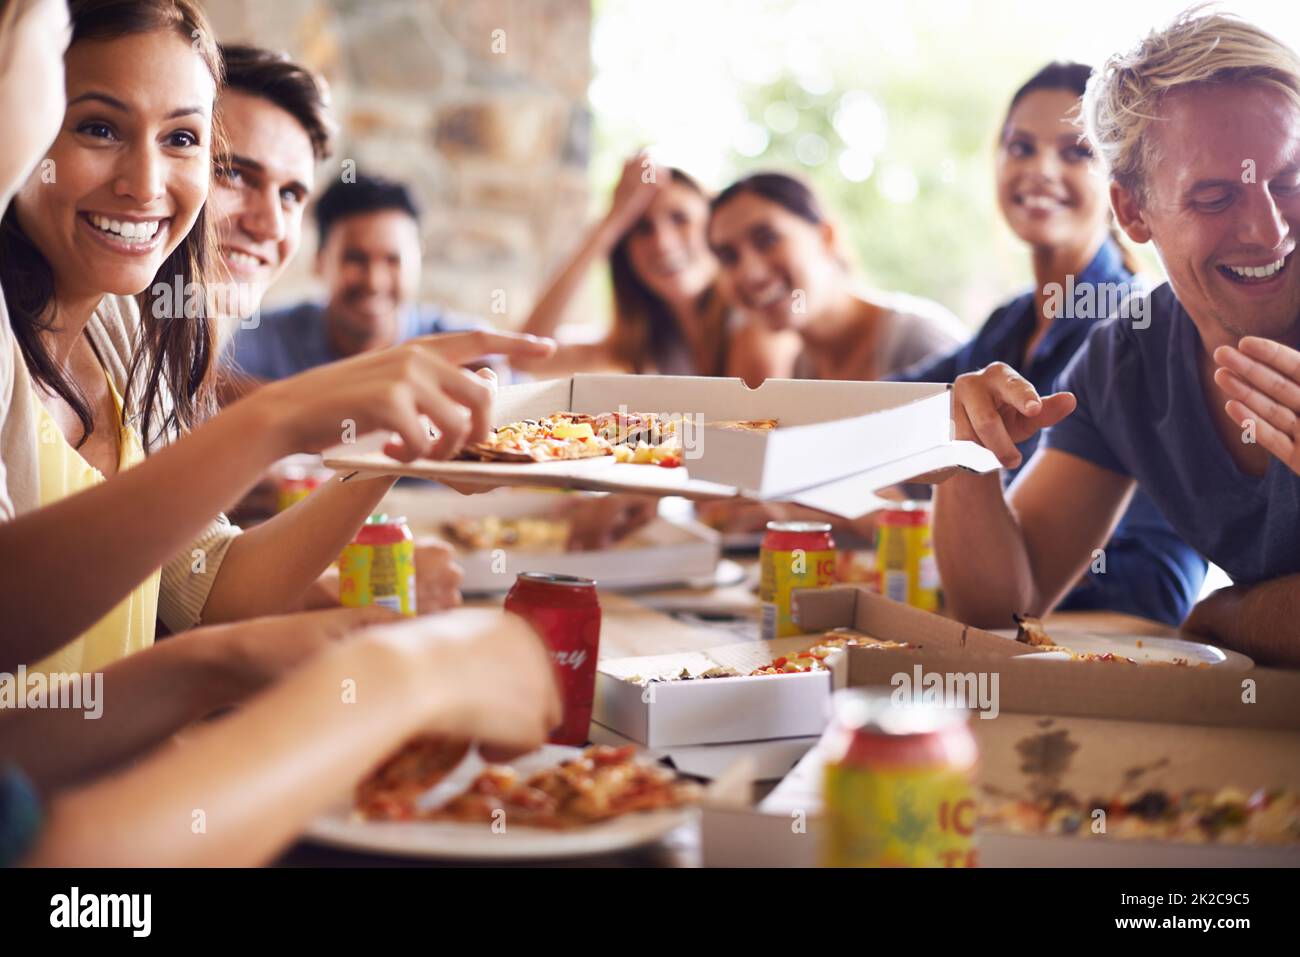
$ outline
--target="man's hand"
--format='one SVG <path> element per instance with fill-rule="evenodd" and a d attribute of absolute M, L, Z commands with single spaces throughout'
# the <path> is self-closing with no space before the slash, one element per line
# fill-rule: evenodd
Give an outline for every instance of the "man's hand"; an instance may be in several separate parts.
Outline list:
<path fill-rule="evenodd" d="M 1214 359 L 1219 366 L 1214 375 L 1215 381 L 1230 398 L 1225 407 L 1230 417 L 1244 429 L 1253 421 L 1258 443 L 1300 475 L 1300 430 L 1296 429 L 1300 412 L 1300 351 L 1268 339 L 1248 335 L 1240 340 L 1237 347 L 1222 346 L 1215 350 Z"/>
<path fill-rule="evenodd" d="M 952 402 L 956 439 L 975 441 L 992 451 L 1006 469 L 1018 467 L 1023 458 L 1016 446 L 1038 432 L 1059 422 L 1074 410 L 1076 401 L 1072 393 L 1060 392 L 1042 398 L 1030 382 L 1005 363 L 996 362 L 977 372 L 959 376 L 954 384 Z"/>

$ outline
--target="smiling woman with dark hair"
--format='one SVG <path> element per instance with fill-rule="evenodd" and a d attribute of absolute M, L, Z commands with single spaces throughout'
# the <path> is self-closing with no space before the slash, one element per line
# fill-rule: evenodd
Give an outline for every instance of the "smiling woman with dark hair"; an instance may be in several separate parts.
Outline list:
<path fill-rule="evenodd" d="M 43 163 L 22 183 L 4 216 L 0 275 L 10 319 L 0 327 L 0 382 L 8 392 L 0 411 L 0 556 L 8 586 L 0 596 L 0 619 L 15 626 L 0 641 L 0 665 L 21 663 L 57 671 L 94 670 L 152 644 L 156 619 L 173 630 L 294 610 L 391 485 L 388 478 L 332 482 L 299 506 L 243 536 L 220 515 L 277 459 L 292 452 L 320 450 L 339 441 L 341 421 L 352 419 L 358 435 L 379 430 L 401 436 L 388 447 L 403 458 L 452 455 L 463 441 L 484 434 L 492 386 L 456 364 L 486 353 L 547 355 L 552 346 L 532 338 L 492 333 L 424 339 L 276 384 L 211 416 L 214 344 L 204 305 L 212 279 L 224 279 L 204 215 L 214 164 L 214 104 L 223 71 L 208 23 L 190 0 L 76 0 L 70 5 L 72 32 L 65 59 L 66 114 Z"/>
<path fill-rule="evenodd" d="M 897 381 L 948 382 L 996 361 L 1011 365 L 1047 395 L 1096 323 L 1107 316 L 1097 309 L 1075 310 L 1075 302 L 1117 300 L 1139 289 L 1134 261 L 1115 235 L 1104 181 L 1097 173 L 1091 146 L 1083 137 L 1077 111 L 1092 69 L 1083 64 L 1052 62 L 1041 69 L 1014 93 L 999 131 L 995 172 L 999 208 L 1008 226 L 1029 248 L 1035 279 L 1033 289 L 1020 294 L 993 312 L 972 341 L 944 356 L 918 364 L 894 377 Z M 1104 549 L 1105 561 L 1095 562 L 1059 606 L 1063 610 L 1102 609 L 1129 613 L 1177 626 L 1194 604 L 1207 570 L 1206 562 L 1175 534 L 1147 496 L 1139 491 Z M 1035 434 L 1018 445 L 1025 462 L 1039 444 Z M 1017 467 L 1004 472 L 1007 485 L 1020 473 Z M 1075 292 L 1067 306 L 1062 289 Z"/>
<path fill-rule="evenodd" d="M 794 363 L 794 377 L 840 380 L 875 380 L 955 345 L 967 337 L 958 319 L 938 303 L 910 295 L 866 290 L 852 271 L 837 229 L 808 185 L 793 176 L 777 172 L 758 172 L 742 178 L 713 198 L 707 236 L 720 265 L 721 285 L 735 307 L 776 334 L 793 329 L 802 341 L 802 351 Z"/>
<path fill-rule="evenodd" d="M 547 285 L 522 328 L 528 333 L 554 335 L 592 265 L 604 258 L 608 263 L 614 313 L 608 334 L 596 342 L 563 343 L 552 358 L 520 364 L 520 369 L 540 376 L 608 370 L 669 375 L 738 376 L 756 384 L 769 376 L 787 375 L 798 350 L 798 337 L 771 331 L 759 323 L 741 321 L 719 290 L 717 263 L 707 244 L 709 194 L 698 181 L 681 169 L 654 163 L 646 152 L 627 158 L 605 215 L 595 223 Z"/>
<path fill-rule="evenodd" d="M 74 296 L 94 280 L 132 283 L 181 246 L 180 231 L 201 205 L 173 175 L 206 147 L 214 77 L 189 45 L 190 6 L 165 0 L 75 3 L 66 85 L 73 100 L 92 92 L 83 115 L 75 104 L 61 133 L 68 17 L 63 0 L 0 0 L 0 114 L 13 118 L 0 153 L 0 204 L 16 191 L 55 185 L 41 173 L 56 168 L 60 195 L 28 194 L 18 217 L 48 262 L 56 291 L 40 319 L 41 346 L 54 352 L 78 321 L 93 331 L 81 343 L 96 362 L 88 378 L 68 361 L 73 396 L 90 410 L 89 426 L 52 403 L 56 394 L 29 371 L 0 297 L 0 550 L 6 587 L 0 598 L 0 670 L 27 706 L 0 708 L 0 865 L 246 865 L 264 862 L 295 836 L 306 820 L 412 734 L 429 733 L 530 751 L 559 718 L 559 702 L 545 649 L 524 623 L 490 612 L 466 612 L 368 630 L 364 626 L 392 617 L 380 609 L 345 609 L 196 629 L 149 648 L 154 624 L 149 585 L 157 586 L 157 564 L 200 528 L 213 497 L 257 472 L 240 445 L 258 444 L 257 419 L 222 416 L 138 464 L 141 444 L 123 396 L 135 397 L 119 352 L 111 369 L 99 366 L 100 352 L 118 348 L 94 302 L 76 313 Z M 96 715 L 41 700 L 44 682 L 23 687 L 13 668 L 59 646 L 60 681 L 99 680 L 111 705 Z M 95 14 L 116 22 L 153 24 L 102 40 L 77 39 Z M 155 747 L 182 726 L 238 702 L 238 713 L 194 729 L 183 748 Z M 384 691 L 339 707 L 342 679 Z M 88 226 L 65 191 L 107 205 Z M 200 804 L 211 817 L 211 830 L 195 840 L 191 814 Z M 125 204 L 144 198 L 157 218 L 125 215 Z M 63 272 L 66 255 L 75 255 L 95 276 Z M 98 162 L 112 168 L 101 190 L 87 174 Z M 114 474 L 106 477 L 81 455 L 92 455 Z M 126 614 L 103 612 L 123 594 Z M 213 483 L 204 481 L 208 471 L 235 473 Z M 114 233 L 106 239 L 78 232 L 84 227 Z M 39 162 L 50 142 L 55 166 Z M 141 78 L 153 97 L 129 81 Z"/>

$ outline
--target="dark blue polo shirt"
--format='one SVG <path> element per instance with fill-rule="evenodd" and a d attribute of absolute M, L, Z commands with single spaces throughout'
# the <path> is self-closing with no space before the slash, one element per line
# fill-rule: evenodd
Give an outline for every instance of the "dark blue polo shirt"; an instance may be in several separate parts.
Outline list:
<path fill-rule="evenodd" d="M 240 329 L 235 333 L 233 346 L 226 359 L 239 371 L 262 380 L 278 380 L 338 360 L 328 342 L 324 304 L 309 301 L 287 308 L 262 314 L 255 325 Z M 402 312 L 398 343 L 419 336 L 479 328 L 473 320 L 430 307 L 409 307 Z"/>
<path fill-rule="evenodd" d="M 1074 283 L 1075 317 L 1063 316 L 1052 322 L 1027 365 L 1023 361 L 1024 350 L 1036 326 L 1034 294 L 1028 291 L 995 310 L 973 339 L 948 355 L 913 366 L 893 378 L 900 381 L 952 382 L 958 376 L 999 361 L 1015 367 L 1043 395 L 1065 388 L 1057 381 L 1098 325 L 1097 309 L 1088 309 L 1085 293 L 1092 293 L 1094 303 L 1114 303 L 1136 288 L 1137 281 L 1124 265 L 1120 249 L 1108 239 Z M 1105 550 L 1105 572 L 1091 574 L 1057 606 L 1064 610 L 1104 609 L 1122 612 L 1176 625 L 1188 615 L 1202 586 L 1207 568 L 1205 560 L 1176 534 L 1151 499 L 1139 489 Z M 1042 437 L 1040 432 L 1017 446 L 1027 463 Z M 1020 469 L 1003 471 L 1004 485 L 1009 485 Z"/>
<path fill-rule="evenodd" d="M 1079 397 L 1076 411 L 1044 435 L 1046 445 L 1134 479 L 1182 538 L 1237 582 L 1248 584 L 1300 573 L 1300 476 L 1274 457 L 1263 477 L 1248 476 L 1237 467 L 1215 430 L 1197 367 L 1203 348 L 1197 329 L 1167 283 L 1150 292 L 1142 320 L 1113 319 L 1099 325 L 1062 376 L 1061 386 Z"/>

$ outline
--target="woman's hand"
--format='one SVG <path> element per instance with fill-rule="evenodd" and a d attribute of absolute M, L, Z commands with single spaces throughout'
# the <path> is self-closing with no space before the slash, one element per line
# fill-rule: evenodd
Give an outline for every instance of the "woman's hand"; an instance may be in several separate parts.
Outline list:
<path fill-rule="evenodd" d="M 461 368 L 461 364 L 486 355 L 503 355 L 509 358 L 543 358 L 554 352 L 554 341 L 521 334 L 478 331 L 419 337 L 393 347 L 325 365 L 293 377 L 270 383 L 230 408 L 255 406 L 283 439 L 283 454 L 320 451 L 340 442 L 380 430 L 397 434 L 383 449 L 394 458 L 407 462 L 420 458 L 450 459 L 465 443 L 482 440 L 488 432 L 493 380 Z"/>
<path fill-rule="evenodd" d="M 459 588 L 464 576 L 464 570 L 456 561 L 456 551 L 450 544 L 433 537 L 420 537 L 415 544 L 416 596 L 416 610 L 419 615 L 455 608 L 462 604 L 462 596 Z"/>
<path fill-rule="evenodd" d="M 654 164 L 647 153 L 642 151 L 627 159 L 615 189 L 606 220 L 615 234 L 620 238 L 635 224 L 662 188 L 667 185 L 670 174 L 666 168 Z"/>
<path fill-rule="evenodd" d="M 540 747 L 562 718 L 561 701 L 548 651 L 531 628 L 519 617 L 487 609 L 463 609 L 369 630 L 364 641 L 397 652 L 409 660 L 412 683 L 402 689 L 416 696 L 425 710 L 426 731 L 443 737 L 475 741 L 485 745 L 495 760 Z"/>
<path fill-rule="evenodd" d="M 379 606 L 337 608 L 257 618 L 228 624 L 208 626 L 188 633 L 196 638 L 202 633 L 209 647 L 213 681 L 218 683 L 218 700 L 228 705 L 256 692 L 298 667 L 323 649 L 371 626 L 402 621 L 400 614 Z"/>

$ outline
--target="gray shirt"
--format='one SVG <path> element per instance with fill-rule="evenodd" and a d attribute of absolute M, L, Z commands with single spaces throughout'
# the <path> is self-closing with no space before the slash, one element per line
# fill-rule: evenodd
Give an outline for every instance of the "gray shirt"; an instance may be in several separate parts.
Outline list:
<path fill-rule="evenodd" d="M 900 293 L 891 293 L 872 298 L 886 309 L 877 321 L 877 343 L 875 349 L 849 377 L 866 380 L 884 378 L 926 358 L 948 352 L 960 345 L 969 337 L 969 333 L 955 315 L 936 302 Z M 806 350 L 797 357 L 793 374 L 795 378 L 810 379 L 819 378 L 811 355 Z"/>

